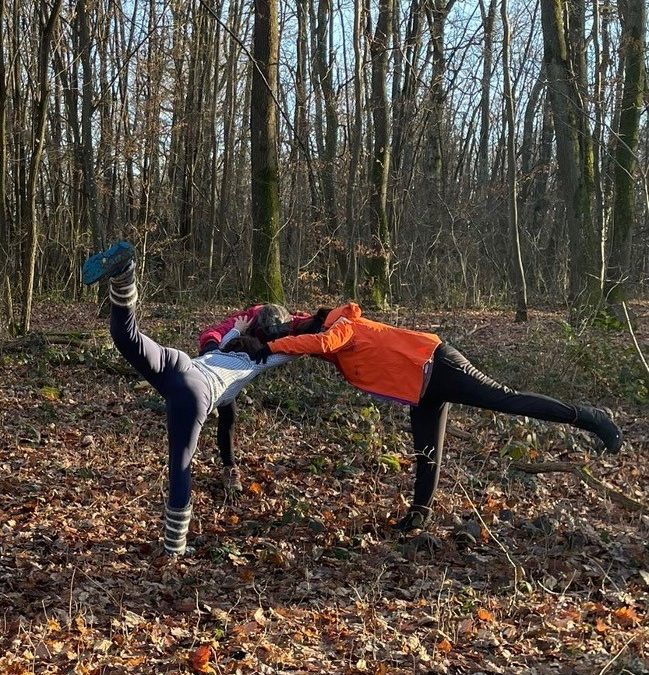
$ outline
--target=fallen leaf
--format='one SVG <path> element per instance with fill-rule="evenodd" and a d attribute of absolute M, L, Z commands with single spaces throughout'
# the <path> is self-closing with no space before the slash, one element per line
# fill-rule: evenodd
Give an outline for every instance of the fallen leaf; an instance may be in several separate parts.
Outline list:
<path fill-rule="evenodd" d="M 261 626 L 263 627 L 267 625 L 268 621 L 264 615 L 264 611 L 260 606 L 255 612 L 253 617 L 256 622 Z"/>
<path fill-rule="evenodd" d="M 603 634 L 607 632 L 609 627 L 608 626 L 601 618 L 597 618 L 596 620 L 595 627 L 595 631 L 600 634 Z"/>
<path fill-rule="evenodd" d="M 60 399 L 61 394 L 59 389 L 55 387 L 47 386 L 43 386 L 40 390 L 41 395 L 47 400 L 51 400 L 51 401 Z"/>
<path fill-rule="evenodd" d="M 247 636 L 251 634 L 259 631 L 260 625 L 255 621 L 251 621 L 244 624 L 236 626 L 232 629 L 234 634 L 240 636 Z"/>
<path fill-rule="evenodd" d="M 622 607 L 614 611 L 613 614 L 617 621 L 623 626 L 633 626 L 639 624 L 640 620 L 635 609 L 632 607 Z"/>
<path fill-rule="evenodd" d="M 468 618 L 464 618 L 458 626 L 458 631 L 460 634 L 467 635 L 474 633 L 474 625 L 472 619 Z"/>
<path fill-rule="evenodd" d="M 444 653 L 448 653 L 452 650 L 452 646 L 450 641 L 448 639 L 444 638 L 437 644 L 437 648 Z"/>
<path fill-rule="evenodd" d="M 200 673 L 208 673 L 212 674 L 216 672 L 209 664 L 209 662 L 212 656 L 212 647 L 208 644 L 204 644 L 197 648 L 193 653 L 191 657 L 191 665 L 194 670 Z"/>
<path fill-rule="evenodd" d="M 189 597 L 180 599 L 174 603 L 174 609 L 179 612 L 186 613 L 193 612 L 196 608 L 196 599 Z"/>
<path fill-rule="evenodd" d="M 495 621 L 493 614 L 484 608 L 480 608 L 477 612 L 477 617 L 479 620 L 491 623 Z"/>
<path fill-rule="evenodd" d="M 262 494 L 263 492 L 263 488 L 259 483 L 255 482 L 254 482 L 249 485 L 249 491 L 258 496 Z"/>
<path fill-rule="evenodd" d="M 50 631 L 57 632 L 61 630 L 61 627 L 59 621 L 55 619 L 51 618 L 47 620 L 47 627 L 48 631 Z"/>

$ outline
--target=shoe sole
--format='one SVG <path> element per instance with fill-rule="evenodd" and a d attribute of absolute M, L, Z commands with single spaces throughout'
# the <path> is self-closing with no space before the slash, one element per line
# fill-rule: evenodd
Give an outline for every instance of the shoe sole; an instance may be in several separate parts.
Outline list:
<path fill-rule="evenodd" d="M 103 278 L 112 276 L 121 271 L 125 266 L 129 262 L 134 259 L 134 247 L 128 242 L 120 241 L 106 250 L 96 254 L 88 259 L 83 265 L 82 276 L 83 283 L 87 285 L 93 284 Z"/>

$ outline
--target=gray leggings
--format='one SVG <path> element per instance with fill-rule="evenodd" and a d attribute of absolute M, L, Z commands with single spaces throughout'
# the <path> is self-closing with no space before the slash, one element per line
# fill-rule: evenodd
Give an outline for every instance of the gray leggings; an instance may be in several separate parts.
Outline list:
<path fill-rule="evenodd" d="M 191 464 L 201 430 L 209 412 L 211 399 L 209 383 L 187 354 L 177 349 L 163 347 L 139 331 L 133 308 L 111 304 L 110 330 L 115 345 L 120 353 L 137 371 L 165 400 L 166 406 L 169 453 L 169 492 L 168 505 L 172 508 L 185 508 L 191 501 Z"/>

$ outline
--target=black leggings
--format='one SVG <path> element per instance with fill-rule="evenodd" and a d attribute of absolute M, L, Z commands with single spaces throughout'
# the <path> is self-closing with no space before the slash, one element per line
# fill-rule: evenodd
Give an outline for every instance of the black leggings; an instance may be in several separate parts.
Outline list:
<path fill-rule="evenodd" d="M 575 407 L 550 397 L 530 392 L 518 392 L 491 379 L 474 367 L 459 351 L 448 345 L 442 343 L 435 351 L 430 381 L 418 405 L 411 407 L 410 413 L 415 452 L 417 456 L 417 470 L 413 504 L 429 507 L 438 483 L 449 404 L 455 403 L 558 423 L 575 423 L 577 412 Z"/>

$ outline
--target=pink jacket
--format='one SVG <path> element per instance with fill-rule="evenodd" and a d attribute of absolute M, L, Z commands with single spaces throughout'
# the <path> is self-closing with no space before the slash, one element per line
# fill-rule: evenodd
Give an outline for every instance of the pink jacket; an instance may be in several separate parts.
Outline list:
<path fill-rule="evenodd" d="M 208 342 L 215 342 L 219 344 L 228 331 L 233 328 L 236 318 L 241 317 L 248 319 L 256 317 L 263 306 L 262 304 L 258 304 L 230 315 L 220 323 L 214 324 L 206 328 L 200 333 L 198 338 L 199 346 L 199 352 L 202 352 Z M 298 311 L 291 314 L 292 319 L 291 334 L 297 325 L 306 319 L 312 318 L 310 314 Z M 263 337 L 256 333 L 254 320 L 250 328 L 250 334 L 260 338 L 263 342 Z"/>

